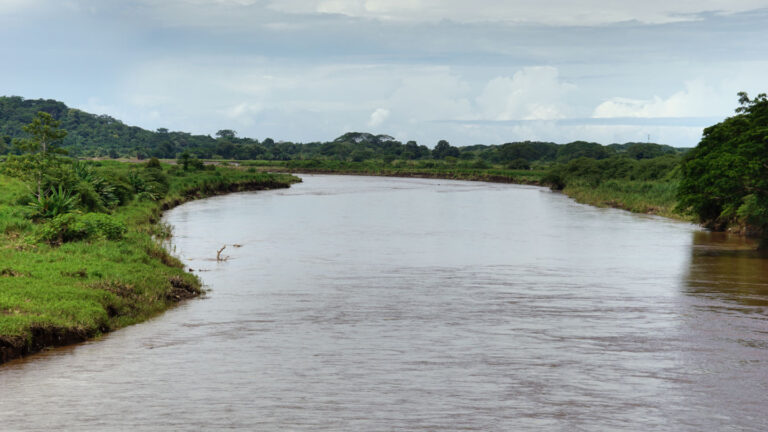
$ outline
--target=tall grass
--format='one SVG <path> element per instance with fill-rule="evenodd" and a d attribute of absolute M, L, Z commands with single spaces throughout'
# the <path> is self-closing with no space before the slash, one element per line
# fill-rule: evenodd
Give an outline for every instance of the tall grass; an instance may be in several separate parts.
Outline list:
<path fill-rule="evenodd" d="M 677 196 L 678 181 L 674 180 L 644 181 L 622 180 L 608 180 L 596 185 L 584 182 L 577 182 L 569 183 L 563 192 L 577 201 L 583 203 L 601 207 L 613 207 L 639 213 L 653 214 L 668 217 L 688 220 L 687 217 L 674 211 L 677 201 Z"/>

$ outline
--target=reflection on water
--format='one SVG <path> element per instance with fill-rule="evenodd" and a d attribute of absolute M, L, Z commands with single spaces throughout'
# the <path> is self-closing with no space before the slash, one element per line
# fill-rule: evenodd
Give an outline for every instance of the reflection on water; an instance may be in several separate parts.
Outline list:
<path fill-rule="evenodd" d="M 685 296 L 681 298 L 680 332 L 687 349 L 681 350 L 681 358 L 691 381 L 689 390 L 683 396 L 686 405 L 702 412 L 716 413 L 721 428 L 727 427 L 733 430 L 765 430 L 768 404 L 768 289 L 768 261 L 764 254 L 755 250 L 756 245 L 738 237 L 720 233 L 694 232 L 691 261 L 687 271 L 684 288 Z M 703 429 L 711 429 L 706 421 L 689 421 Z M 723 407 L 735 407 L 726 411 Z"/>
<path fill-rule="evenodd" d="M 760 307 L 759 312 L 766 312 L 761 308 L 768 305 L 768 261 L 765 252 L 757 252 L 754 242 L 746 242 L 740 238 L 722 233 L 696 232 L 693 239 L 692 260 L 688 273 L 686 286 L 688 293 L 720 299 L 726 302 L 749 306 Z"/>
<path fill-rule="evenodd" d="M 575 204 L 564 196 L 534 187 L 432 180 L 311 176 L 289 190 L 230 195 L 186 204 L 168 213 L 165 219 L 175 226 L 175 250 L 212 288 L 207 299 L 191 301 L 153 321 L 111 334 L 101 340 L 0 366 L 0 430 L 223 430 L 518 430 L 768 430 L 766 361 L 768 348 L 766 260 L 749 251 L 741 240 L 704 233 L 688 224 Z M 220 264 L 212 260 L 221 244 L 243 246 L 226 248 L 231 260 Z"/>

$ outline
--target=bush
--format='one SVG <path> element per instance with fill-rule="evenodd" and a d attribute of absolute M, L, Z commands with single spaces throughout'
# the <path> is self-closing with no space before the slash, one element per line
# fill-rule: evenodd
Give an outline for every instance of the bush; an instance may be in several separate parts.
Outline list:
<path fill-rule="evenodd" d="M 145 168 L 148 169 L 158 169 L 162 170 L 162 166 L 160 162 L 156 157 L 152 157 L 149 161 L 145 163 Z"/>
<path fill-rule="evenodd" d="M 46 194 L 34 197 L 28 205 L 33 211 L 33 218 L 47 219 L 71 212 L 77 203 L 79 198 L 77 194 L 73 195 L 71 191 L 65 189 L 60 186 L 56 189 L 52 189 Z"/>
<path fill-rule="evenodd" d="M 101 238 L 109 240 L 118 240 L 122 239 L 126 231 L 126 226 L 109 215 L 100 213 L 87 213 L 85 214 L 65 214 L 57 216 L 43 226 L 39 234 L 40 240 L 55 244 L 59 244 L 72 241 L 82 240 L 96 238 Z"/>
<path fill-rule="evenodd" d="M 90 212 L 98 211 L 97 212 L 106 211 L 106 208 L 101 197 L 92 184 L 86 181 L 80 181 L 75 187 L 75 192 L 79 199 L 79 207 L 83 210 Z"/>
<path fill-rule="evenodd" d="M 529 170 L 531 169 L 531 165 L 529 161 L 525 159 L 521 158 L 518 158 L 511 161 L 507 164 L 507 168 L 509 169 L 518 170 Z"/>
<path fill-rule="evenodd" d="M 167 175 L 158 169 L 148 169 L 143 171 L 133 170 L 128 173 L 127 182 L 136 194 L 139 200 L 149 199 L 150 200 L 158 200 L 164 197 L 167 193 L 169 189 L 169 180 Z"/>

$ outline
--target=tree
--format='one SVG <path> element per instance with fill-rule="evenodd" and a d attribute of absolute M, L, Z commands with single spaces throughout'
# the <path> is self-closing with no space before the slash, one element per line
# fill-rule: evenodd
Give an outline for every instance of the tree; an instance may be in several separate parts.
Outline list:
<path fill-rule="evenodd" d="M 760 249 L 768 248 L 768 98 L 764 93 L 750 100 L 746 93 L 739 92 L 740 107 L 735 110 L 738 114 L 706 129 L 698 146 L 687 154 L 681 166 L 682 178 L 678 192 L 680 210 L 692 212 L 706 227 L 719 230 L 739 225 L 745 232 L 760 236 Z"/>
<path fill-rule="evenodd" d="M 188 171 L 192 157 L 188 151 L 184 151 L 184 152 L 180 154 L 177 160 L 177 164 L 182 166 L 184 171 Z"/>
<path fill-rule="evenodd" d="M 236 138 L 237 133 L 233 130 L 229 129 L 223 129 L 216 132 L 216 136 L 221 139 L 232 139 Z"/>
<path fill-rule="evenodd" d="M 56 121 L 50 113 L 39 111 L 33 121 L 22 128 L 31 137 L 14 140 L 14 145 L 24 153 L 24 155 L 11 161 L 10 166 L 10 171 L 20 178 L 29 180 L 36 185 L 36 195 L 39 199 L 43 195 L 42 184 L 47 171 L 58 165 L 57 154 L 67 153 L 59 148 L 60 141 L 67 135 L 67 131 L 60 128 L 61 121 Z"/>
<path fill-rule="evenodd" d="M 507 164 L 507 168 L 511 169 L 520 170 L 530 170 L 531 166 L 529 161 L 523 158 L 519 158 L 511 161 Z"/>
<path fill-rule="evenodd" d="M 433 158 L 438 159 L 443 159 L 447 157 L 459 157 L 459 149 L 450 145 L 446 140 L 440 140 L 432 151 Z"/>
<path fill-rule="evenodd" d="M 584 157 L 595 159 L 603 159 L 609 157 L 611 154 L 610 150 L 597 143 L 581 141 L 576 141 L 562 146 L 557 150 L 557 160 L 564 163 L 577 158 Z"/>
<path fill-rule="evenodd" d="M 676 152 L 673 148 L 653 143 L 631 143 L 626 150 L 627 156 L 638 160 L 643 159 L 650 159 L 662 156 L 666 154 L 673 154 Z"/>
<path fill-rule="evenodd" d="M 44 157 L 49 154 L 62 153 L 56 144 L 67 135 L 67 131 L 60 128 L 61 122 L 54 119 L 52 115 L 48 113 L 40 111 L 30 124 L 26 125 L 22 129 L 32 137 L 17 140 L 17 146 L 26 151 L 33 154 L 41 153 Z"/>

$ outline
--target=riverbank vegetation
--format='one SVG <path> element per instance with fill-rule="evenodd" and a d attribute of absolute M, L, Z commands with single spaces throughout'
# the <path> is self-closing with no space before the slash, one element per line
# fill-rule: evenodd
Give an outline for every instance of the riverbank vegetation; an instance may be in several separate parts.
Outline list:
<path fill-rule="evenodd" d="M 431 150 L 412 141 L 403 144 L 386 135 L 348 133 L 331 142 L 299 144 L 238 138 L 233 130 L 220 130 L 216 139 L 162 130 L 151 132 L 126 126 L 111 118 L 79 112 L 54 101 L 26 101 L 20 98 L 0 98 L 0 362 L 50 346 L 78 341 L 148 318 L 179 300 L 199 294 L 199 281 L 157 243 L 168 235 L 167 228 L 156 224 L 162 211 L 188 200 L 231 191 L 286 187 L 299 180 L 286 173 L 326 173 L 438 178 L 544 185 L 563 192 L 583 203 L 679 218 L 692 218 L 713 229 L 730 229 L 761 237 L 761 247 L 768 247 L 768 151 L 768 98 L 762 94 L 753 99 L 742 93 L 737 115 L 707 129 L 699 146 L 691 151 L 651 143 L 599 144 L 580 141 L 561 145 L 542 141 L 456 147 L 443 140 Z M 164 163 L 153 157 L 141 163 L 123 163 L 109 160 L 85 161 L 63 155 L 69 150 L 81 155 L 135 156 L 139 159 L 155 155 L 175 158 Z M 77 134 L 67 134 L 61 127 L 62 122 L 74 126 Z M 218 157 L 215 167 L 203 159 Z M 44 109 L 30 118 L 29 110 Z M 239 161 L 222 159 L 235 156 Z"/>
<path fill-rule="evenodd" d="M 689 211 L 694 214 L 698 221 L 707 227 L 718 230 L 732 229 L 760 239 L 760 249 L 768 249 L 768 96 L 763 93 L 752 99 L 743 91 L 739 96 L 740 107 L 735 110 L 738 114 L 704 130 L 703 138 L 697 147 L 682 162 L 679 194 L 681 211 Z"/>
<path fill-rule="evenodd" d="M 768 231 L 768 220 L 762 183 L 750 179 L 765 179 L 758 147 L 763 146 L 764 96 L 751 100 L 744 94 L 737 115 L 707 130 L 701 144 L 693 150 L 646 142 L 617 143 L 606 145 L 583 141 L 560 144 L 549 142 L 527 141 L 457 147 L 442 139 L 432 149 L 414 141 L 401 142 L 390 136 L 351 131 L 331 141 L 302 143 L 240 137 L 231 129 L 218 130 L 215 137 L 189 134 L 161 129 L 150 131 L 127 126 L 112 117 L 88 114 L 52 100 L 27 100 L 17 97 L 0 98 L 0 154 L 19 154 L 24 147 L 11 145 L 11 138 L 29 135 L 22 123 L 33 118 L 35 110 L 42 110 L 74 131 L 61 140 L 62 148 L 76 155 L 102 158 L 128 157 L 135 161 L 154 156 L 176 161 L 183 166 L 200 168 L 205 161 L 230 162 L 253 171 L 269 171 L 422 177 L 532 184 L 550 186 L 584 203 L 698 221 L 713 229 L 728 229 L 759 236 Z"/>
<path fill-rule="evenodd" d="M 346 133 L 329 142 L 296 143 L 238 137 L 236 131 L 229 129 L 219 130 L 215 137 L 199 136 L 159 129 L 154 132 L 128 126 L 108 116 L 98 116 L 71 109 L 60 102 L 49 100 L 27 100 L 16 97 L 0 98 L 0 136 L 5 135 L 5 153 L 19 153 L 21 148 L 10 145 L 11 137 L 25 137 L 24 123 L 33 120 L 36 110 L 42 110 L 71 130 L 61 141 L 61 148 L 75 155 L 102 158 L 127 157 L 135 161 L 151 157 L 165 158 L 188 167 L 192 164 L 199 168 L 203 160 L 228 161 L 263 171 L 351 174 L 438 178 L 531 184 L 551 186 L 586 204 L 618 207 L 633 211 L 683 218 L 689 217 L 673 211 L 676 205 L 675 190 L 679 181 L 679 165 L 686 150 L 648 142 L 601 145 L 593 142 L 577 141 L 565 144 L 531 141 L 457 147 L 442 139 L 431 149 L 414 141 L 400 142 L 390 136 L 356 132 Z"/>
<path fill-rule="evenodd" d="M 152 157 L 174 159 L 185 152 L 202 159 L 257 160 L 277 161 L 300 160 L 328 160 L 344 162 L 385 161 L 439 161 L 455 159 L 468 162 L 479 162 L 514 169 L 526 169 L 583 157 L 602 159 L 617 155 L 638 159 L 681 153 L 686 150 L 652 143 L 631 143 L 603 145 L 593 142 L 577 141 L 565 144 L 533 141 L 510 142 L 501 144 L 481 144 L 457 147 L 444 140 L 427 145 L 413 141 L 401 142 L 388 135 L 359 132 L 348 132 L 328 142 L 298 143 L 267 138 L 259 139 L 239 136 L 234 129 L 221 129 L 213 136 L 197 135 L 160 128 L 154 131 L 126 125 L 119 120 L 106 115 L 96 115 L 72 108 L 54 100 L 35 100 L 18 97 L 0 97 L 0 154 L 18 153 L 22 150 L 10 144 L 13 138 L 21 138 L 26 135 L 25 126 L 34 120 L 38 112 L 46 112 L 69 133 L 61 139 L 61 146 L 69 155 L 84 158 L 133 158 L 141 160 Z"/>
<path fill-rule="evenodd" d="M 112 162 L 85 162 L 62 156 L 56 149 L 56 134 L 62 134 L 57 122 L 43 113 L 29 127 L 31 138 L 21 144 L 25 152 L 0 163 L 0 363 L 51 346 L 76 342 L 146 319 L 164 310 L 177 301 L 200 294 L 200 282 L 158 243 L 169 235 L 168 228 L 157 224 L 162 211 L 192 199 L 232 191 L 287 187 L 298 179 L 289 175 L 257 173 L 223 167 L 188 167 L 164 165 L 155 160 L 140 164 Z"/>
<path fill-rule="evenodd" d="M 479 161 L 444 160 L 440 161 L 410 161 L 396 160 L 389 162 L 381 160 L 371 160 L 363 162 L 346 162 L 330 160 L 272 161 L 243 161 L 238 164 L 252 170 L 278 172 L 343 174 L 433 178 L 511 183 L 547 186 L 561 191 L 580 202 L 601 207 L 614 207 L 636 212 L 689 220 L 688 216 L 676 211 L 679 174 L 680 155 L 668 154 L 663 156 L 640 160 L 621 155 L 600 159 L 581 157 L 562 163 L 541 164 L 537 169 L 512 169 Z"/>

